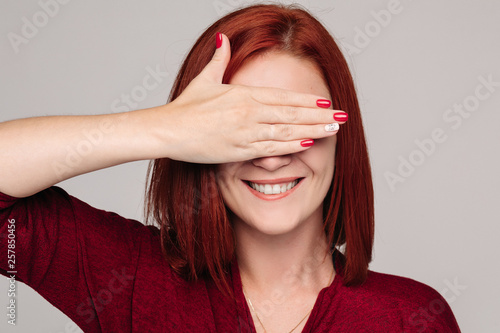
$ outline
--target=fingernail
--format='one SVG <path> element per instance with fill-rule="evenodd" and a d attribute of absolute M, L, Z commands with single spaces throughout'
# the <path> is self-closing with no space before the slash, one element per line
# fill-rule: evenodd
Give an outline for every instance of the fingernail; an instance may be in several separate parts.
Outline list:
<path fill-rule="evenodd" d="M 343 122 L 347 121 L 348 117 L 348 114 L 346 113 L 335 113 L 333 117 L 334 119 L 334 120 L 338 121 Z"/>
<path fill-rule="evenodd" d="M 333 132 L 339 130 L 340 126 L 338 123 L 331 123 L 333 124 L 329 124 L 325 126 L 325 130 L 328 132 Z"/>
<path fill-rule="evenodd" d="M 218 32 L 216 35 L 216 47 L 217 49 L 221 47 L 222 45 L 223 40 L 222 38 L 222 34 Z"/>
<path fill-rule="evenodd" d="M 309 147 L 313 145 L 314 144 L 314 140 L 302 140 L 304 141 L 300 141 L 302 142 L 300 143 L 302 147 Z"/>
<path fill-rule="evenodd" d="M 331 102 L 328 100 L 323 99 L 319 99 L 318 101 L 317 99 L 317 106 L 323 108 L 329 108 L 331 106 Z"/>

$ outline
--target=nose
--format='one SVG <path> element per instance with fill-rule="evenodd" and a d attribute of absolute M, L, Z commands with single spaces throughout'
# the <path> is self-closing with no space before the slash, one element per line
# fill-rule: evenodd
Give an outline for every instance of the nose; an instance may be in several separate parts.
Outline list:
<path fill-rule="evenodd" d="M 260 167 L 269 171 L 274 171 L 280 168 L 289 164 L 290 164 L 291 160 L 292 160 L 292 156 L 290 154 L 288 155 L 272 156 L 259 158 L 252 160 L 252 164 L 258 167 Z"/>

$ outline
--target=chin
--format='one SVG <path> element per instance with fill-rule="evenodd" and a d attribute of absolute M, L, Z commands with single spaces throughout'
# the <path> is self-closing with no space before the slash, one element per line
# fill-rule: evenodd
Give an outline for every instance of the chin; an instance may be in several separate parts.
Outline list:
<path fill-rule="evenodd" d="M 259 214 L 259 216 L 248 216 L 244 219 L 239 218 L 240 222 L 245 224 L 248 227 L 263 234 L 271 236 L 276 236 L 286 234 L 294 230 L 300 225 L 300 220 L 296 217 L 301 216 L 297 213 L 287 212 L 281 212 L 274 210 L 276 211 L 271 212 L 268 214 Z"/>

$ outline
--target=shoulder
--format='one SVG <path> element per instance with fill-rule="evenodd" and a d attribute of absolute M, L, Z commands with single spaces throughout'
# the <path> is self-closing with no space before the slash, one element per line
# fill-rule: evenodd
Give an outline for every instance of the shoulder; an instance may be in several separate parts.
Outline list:
<path fill-rule="evenodd" d="M 368 274 L 367 279 L 364 284 L 360 286 L 360 290 L 377 297 L 389 301 L 393 300 L 402 303 L 408 304 L 409 306 L 422 305 L 427 302 L 439 299 L 439 301 L 443 297 L 433 288 L 423 283 L 410 278 L 371 271 L 369 271 Z"/>
<path fill-rule="evenodd" d="M 82 221 L 82 225 L 87 225 L 93 228 L 114 228 L 119 230 L 117 235 L 121 235 L 128 232 L 137 235 L 143 233 L 152 236 L 159 235 L 159 230 L 156 226 L 146 225 L 136 220 L 132 219 L 126 218 L 114 212 L 96 208 L 85 202 L 69 194 L 63 189 L 57 186 L 53 186 L 33 196 L 33 200 L 45 206 L 50 205 L 55 206 L 58 212 L 64 214 L 73 219 L 78 219 Z"/>
<path fill-rule="evenodd" d="M 460 332 L 454 316 L 446 300 L 433 288 L 416 280 L 400 276 L 369 271 L 366 281 L 362 285 L 354 287 L 341 287 L 342 295 L 349 298 L 349 303 L 354 302 L 357 309 L 366 315 L 390 322 L 392 326 L 396 324 L 401 328 L 405 328 L 405 332 L 411 332 L 415 331 L 422 332 L 432 331 L 447 332 Z"/>
<path fill-rule="evenodd" d="M 363 299 L 364 300 L 377 300 L 370 306 L 383 309 L 399 308 L 414 309 L 418 310 L 420 307 L 437 306 L 446 301 L 435 289 L 421 282 L 405 277 L 369 271 L 366 281 L 361 286 L 345 287 L 342 288 L 342 292 L 352 297 L 353 300 Z"/>
<path fill-rule="evenodd" d="M 57 245 L 62 250 L 68 248 L 74 248 L 76 243 L 80 244 L 79 250 L 85 252 L 85 258 L 93 260 L 93 264 L 100 262 L 104 265 L 111 264 L 111 261 L 129 262 L 135 259 L 137 261 L 139 256 L 146 251 L 161 253 L 159 236 L 160 232 L 157 227 L 144 224 L 136 220 L 126 218 L 114 212 L 99 209 L 69 194 L 63 189 L 57 186 L 52 186 L 29 197 L 11 200 L 11 208 L 16 210 L 15 216 L 26 221 L 23 225 L 25 229 L 30 230 L 38 237 L 43 237 L 44 243 L 51 242 L 53 247 Z"/>

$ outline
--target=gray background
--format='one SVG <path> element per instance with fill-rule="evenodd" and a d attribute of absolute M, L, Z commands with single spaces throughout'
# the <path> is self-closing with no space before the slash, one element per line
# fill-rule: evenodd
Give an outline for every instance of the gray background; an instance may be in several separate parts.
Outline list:
<path fill-rule="evenodd" d="M 475 93 L 481 77 L 500 83 L 499 59 L 500 2 L 452 0 L 435 1 L 387 0 L 374 1 L 298 0 L 321 20 L 343 46 L 357 84 L 373 167 L 376 196 L 376 240 L 372 270 L 409 277 L 431 285 L 449 301 L 463 332 L 500 332 L 500 288 L 497 280 L 500 273 L 498 253 L 500 187 L 498 147 L 500 136 L 498 129 L 500 86 Z M 5 1 L 0 2 L 0 91 L 0 121 L 40 115 L 112 113 L 116 111 L 112 105 L 124 95 L 139 91 L 149 68 L 166 72 L 156 88 L 139 97 L 136 109 L 159 105 L 165 102 L 178 67 L 186 52 L 202 31 L 226 12 L 252 2 L 243 0 L 197 1 L 72 0 L 60 5 L 57 13 L 43 14 L 42 4 L 54 1 Z M 147 162 L 136 162 L 78 177 L 61 184 L 67 191 L 96 207 L 117 212 L 125 217 L 143 220 L 142 211 L 143 192 Z M 6 323 L 7 279 L 2 277 L 0 281 L 0 331 L 17 332 L 76 332 L 70 320 L 27 286 L 18 283 L 18 325 L 14 328 Z M 23 17 L 30 22 L 36 21 L 40 27 L 16 49 L 8 39 L 13 33 L 22 37 Z M 385 176 L 389 172 L 396 174 L 402 158 L 418 164 L 391 188 Z M 472 110 L 465 119 L 444 120 L 451 107 L 466 103 Z M 429 141 L 435 128 L 446 138 L 425 155 L 416 143 Z M 383 21 L 377 13 L 393 9 L 390 19 Z"/>

